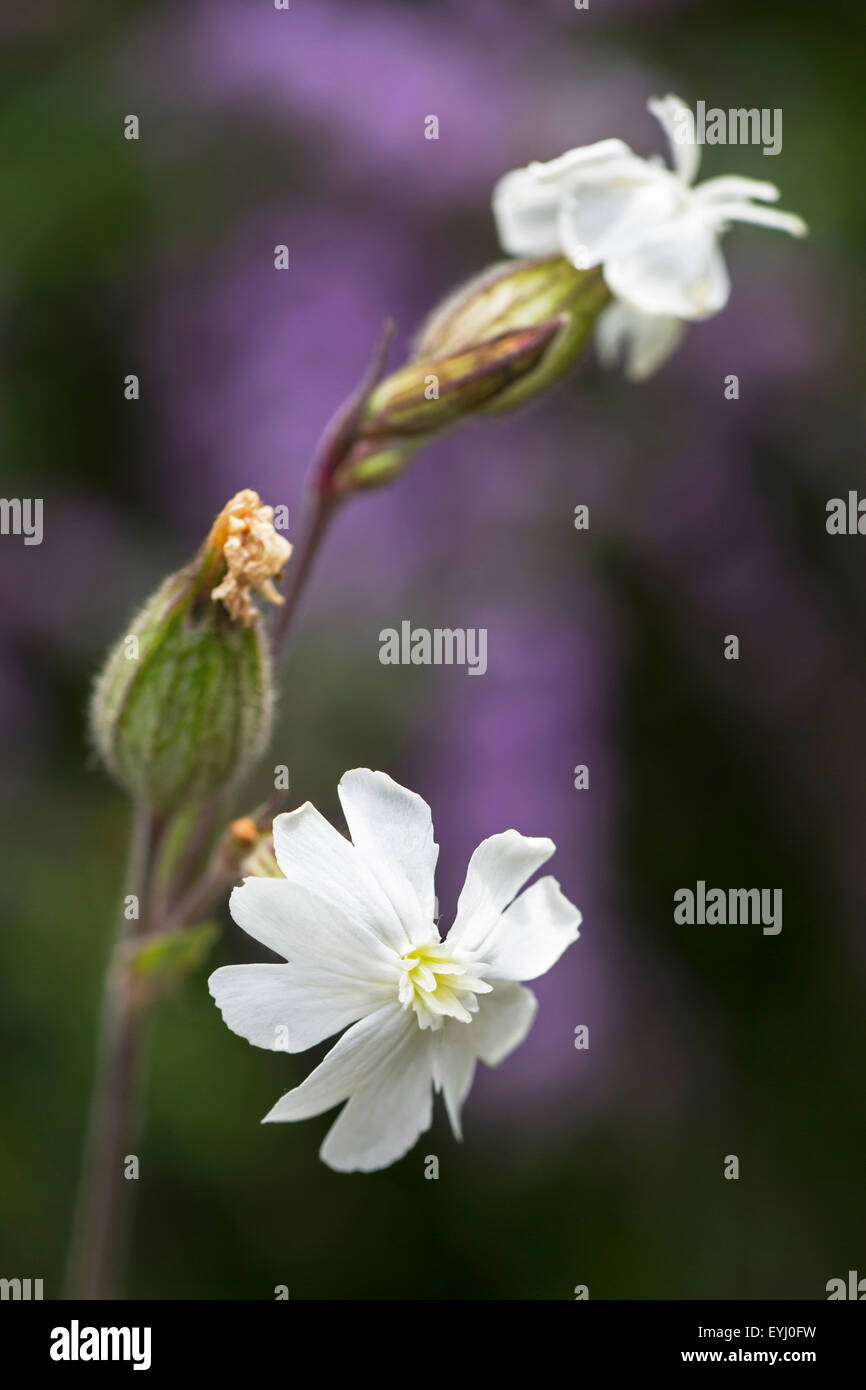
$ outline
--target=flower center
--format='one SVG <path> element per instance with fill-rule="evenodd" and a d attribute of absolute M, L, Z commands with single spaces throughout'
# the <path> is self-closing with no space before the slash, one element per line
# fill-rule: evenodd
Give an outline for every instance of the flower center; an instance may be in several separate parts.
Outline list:
<path fill-rule="evenodd" d="M 492 992 L 492 987 L 480 975 L 480 971 L 489 967 L 482 961 L 456 961 L 448 955 L 443 943 L 436 942 L 428 945 L 417 947 L 402 956 L 398 962 L 401 973 L 398 986 L 398 997 L 404 1009 L 412 1008 L 422 1029 L 440 1030 L 447 1016 L 468 1023 L 478 1008 L 477 994 Z"/>

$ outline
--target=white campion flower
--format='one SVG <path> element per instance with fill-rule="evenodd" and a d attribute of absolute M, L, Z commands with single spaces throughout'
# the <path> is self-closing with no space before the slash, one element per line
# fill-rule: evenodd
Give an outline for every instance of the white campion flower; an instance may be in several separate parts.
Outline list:
<path fill-rule="evenodd" d="M 512 256 L 535 257 L 563 254 L 580 270 L 599 265 L 615 300 L 599 317 L 595 338 L 602 362 L 609 367 L 622 358 L 629 378 L 642 379 L 652 374 L 677 347 L 684 332 L 684 322 L 711 317 L 726 305 L 731 287 L 719 240 L 733 221 L 756 223 L 802 237 L 808 230 L 802 218 L 765 205 L 777 201 L 780 192 L 773 184 L 737 176 L 716 177 L 693 187 L 700 160 L 691 109 L 677 97 L 670 95 L 647 103 L 669 138 L 673 168 L 669 170 L 659 158 L 641 159 L 622 140 L 610 139 L 571 151 L 547 163 L 536 162 L 504 176 L 494 188 L 493 210 L 502 247 Z"/>
<path fill-rule="evenodd" d="M 495 1067 L 525 1039 L 536 1013 L 536 996 L 519 982 L 543 975 L 577 937 L 581 914 L 563 895 L 554 877 L 546 876 L 521 893 L 524 884 L 556 850 L 550 839 L 525 837 L 512 829 L 485 839 L 472 855 L 453 925 L 443 941 L 435 923 L 434 871 L 438 855 L 428 804 L 383 773 L 358 768 L 343 775 L 338 792 L 352 839 L 348 841 L 309 803 L 274 820 L 274 850 L 285 879 L 248 877 L 230 896 L 231 914 L 244 931 L 291 963 L 220 967 L 208 983 L 227 1026 L 253 1044 L 270 1050 L 299 1052 L 347 1029 L 307 1079 L 280 1099 L 262 1122 L 306 1119 L 346 1103 L 322 1144 L 321 1158 L 334 1169 L 371 1171 L 385 1167 L 404 1155 L 431 1123 L 433 1090 L 442 1093 L 454 1133 L 459 1140 L 461 1107 L 471 1087 L 477 1058 Z"/>

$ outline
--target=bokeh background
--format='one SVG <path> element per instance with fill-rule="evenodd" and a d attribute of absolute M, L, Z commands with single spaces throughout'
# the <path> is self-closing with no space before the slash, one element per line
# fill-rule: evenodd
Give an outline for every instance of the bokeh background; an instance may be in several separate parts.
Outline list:
<path fill-rule="evenodd" d="M 273 763 L 289 764 L 293 805 L 309 798 L 335 820 L 337 778 L 352 765 L 381 767 L 429 799 L 441 845 L 439 898 L 447 923 L 474 844 L 508 825 L 557 840 L 556 873 L 586 918 L 581 941 L 537 987 L 542 1009 L 530 1040 L 497 1072 L 480 1071 L 458 1147 L 442 1120 L 397 1167 L 372 1177 L 334 1175 L 316 1157 L 330 1118 L 261 1128 L 258 1120 L 312 1062 L 255 1051 L 223 1026 L 199 973 L 160 1008 L 150 1050 L 139 1204 L 128 1292 L 150 1298 L 269 1298 L 281 1283 L 297 1298 L 569 1298 L 584 1283 L 593 1298 L 824 1298 L 827 1279 L 866 1266 L 864 938 L 866 626 L 862 538 L 826 536 L 825 502 L 863 484 L 864 185 L 861 165 L 863 47 L 840 10 L 787 0 L 599 0 L 580 12 L 567 0 L 293 0 L 288 14 L 261 0 L 147 4 L 84 0 L 10 9 L 2 20 L 0 282 L 3 495 L 45 498 L 44 544 L 0 541 L 2 812 L 0 1274 L 45 1278 L 46 1296 L 58 1296 L 90 1077 L 100 982 L 121 882 L 127 808 L 89 756 L 83 718 L 92 671 L 138 601 L 193 552 L 224 499 L 247 485 L 297 515 L 303 476 L 322 425 L 362 372 L 386 315 L 399 325 L 394 362 L 423 314 L 451 287 L 498 257 L 488 196 L 505 170 L 614 134 L 644 153 L 665 150 L 646 98 L 673 90 L 694 104 L 783 108 L 783 153 L 771 162 L 755 147 L 707 149 L 703 171 L 772 178 L 813 229 L 805 244 L 756 228 L 737 228 L 725 242 L 735 290 L 726 312 L 690 331 L 685 347 L 653 382 L 637 387 L 585 360 L 553 395 L 524 415 L 472 427 L 431 447 L 396 485 L 358 501 L 337 521 L 309 592 L 284 674 L 274 746 L 239 811 L 269 788 Z M 489 673 L 379 666 L 378 631 L 407 617 L 417 625 L 488 628 Z M 674 925 L 672 893 L 702 877 L 709 885 L 782 887 L 784 931 Z M 211 964 L 256 959 L 256 949 L 227 918 Z M 290 246 L 291 271 L 274 272 L 274 244 Z M 740 662 L 722 659 L 725 634 L 740 635 Z M 424 1155 L 440 1156 L 440 1181 L 423 1180 Z M 141 400 L 124 401 L 123 378 L 140 375 Z M 142 122 L 137 144 L 121 138 L 127 113 Z M 590 506 L 590 531 L 572 529 L 576 504 Z M 725 1155 L 740 1156 L 740 1181 L 723 1180 Z M 589 764 L 590 790 L 573 789 L 577 763 Z M 440 118 L 439 142 L 423 139 L 427 114 Z M 727 374 L 740 376 L 740 400 L 723 398 Z M 590 1026 L 589 1051 L 572 1046 L 577 1025 Z"/>

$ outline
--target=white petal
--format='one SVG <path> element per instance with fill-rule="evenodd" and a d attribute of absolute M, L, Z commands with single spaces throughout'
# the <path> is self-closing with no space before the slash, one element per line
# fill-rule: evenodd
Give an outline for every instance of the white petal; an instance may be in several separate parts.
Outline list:
<path fill-rule="evenodd" d="M 395 1001 L 360 1020 L 348 1029 L 304 1082 L 284 1095 L 264 1118 L 262 1123 L 301 1120 L 320 1114 L 336 1106 L 383 1074 L 383 1068 L 390 1058 L 402 1055 L 413 1038 L 420 1033 L 412 1013 L 404 1011 Z"/>
<path fill-rule="evenodd" d="M 777 209 L 754 205 L 744 200 L 723 201 L 711 203 L 713 219 L 720 225 L 735 221 L 759 225 L 786 232 L 797 237 L 802 237 L 808 234 L 808 226 L 801 217 Z"/>
<path fill-rule="evenodd" d="M 569 178 L 560 180 L 559 186 L 563 197 L 579 193 L 588 188 L 604 185 L 610 186 L 627 185 L 637 186 L 654 183 L 666 183 L 682 198 L 690 195 L 677 178 L 660 159 L 645 159 L 629 152 L 619 157 L 578 167 Z M 530 166 L 533 170 L 550 166 Z"/>
<path fill-rule="evenodd" d="M 405 949 L 408 938 L 389 900 L 359 853 L 347 838 L 338 831 L 308 802 L 295 811 L 277 816 L 273 824 L 275 857 L 287 880 L 308 889 L 334 906 L 343 916 L 357 920 L 398 950 Z"/>
<path fill-rule="evenodd" d="M 559 252 L 557 220 L 560 194 L 555 185 L 543 186 L 529 170 L 521 169 L 505 175 L 494 187 L 492 206 L 500 244 L 507 254 L 520 257 L 541 257 Z"/>
<path fill-rule="evenodd" d="M 575 175 L 583 175 L 590 170 L 607 169 L 614 163 L 633 156 L 629 146 L 619 139 L 610 138 L 585 146 L 577 147 L 550 161 L 531 163 L 528 168 L 540 183 L 558 183 L 563 186 L 568 186 Z"/>
<path fill-rule="evenodd" d="M 669 94 L 663 98 L 652 98 L 647 104 L 650 111 L 660 122 L 668 138 L 674 167 L 680 180 L 688 186 L 692 183 L 700 164 L 701 152 L 696 140 L 695 117 L 688 105 L 675 95 Z"/>
<path fill-rule="evenodd" d="M 631 154 L 627 145 L 617 140 L 606 140 L 592 145 L 572 150 L 554 160 L 544 163 L 538 162 L 505 175 L 494 187 L 492 205 L 500 242 L 504 250 L 510 255 L 539 257 L 558 253 L 560 249 L 557 215 L 561 199 L 571 179 L 592 169 L 601 169 L 612 161 Z"/>
<path fill-rule="evenodd" d="M 693 197 L 701 203 L 710 203 L 721 200 L 738 199 L 754 199 L 766 202 L 776 202 L 780 196 L 779 190 L 774 184 L 740 176 L 728 175 L 718 177 L 705 181 L 693 190 Z"/>
<path fill-rule="evenodd" d="M 434 876 L 439 847 L 434 840 L 430 808 L 421 797 L 401 786 L 385 774 L 364 769 L 357 769 L 344 775 L 339 785 L 339 795 L 354 846 L 392 904 L 397 916 L 413 940 L 417 932 L 429 933 L 435 915 Z"/>
<path fill-rule="evenodd" d="M 581 913 L 561 892 L 558 882 L 548 875 L 524 891 L 501 916 L 483 945 L 484 957 L 492 969 L 486 974 L 488 979 L 531 980 L 547 972 L 578 937 Z"/>
<path fill-rule="evenodd" d="M 644 238 L 629 249 L 624 249 L 604 263 L 604 277 L 613 293 L 643 313 L 693 320 L 705 318 L 723 308 L 730 294 L 730 283 L 716 233 L 700 213 L 675 218 L 650 230 Z"/>
<path fill-rule="evenodd" d="M 374 1171 L 388 1166 L 401 1158 L 430 1126 L 432 1118 L 432 1071 L 429 1034 L 418 1029 L 413 1024 L 404 1042 L 392 1050 L 373 1078 L 353 1091 L 346 1105 L 330 1129 L 320 1150 L 320 1158 L 336 1171 Z"/>
<path fill-rule="evenodd" d="M 640 177 L 613 182 L 584 182 L 563 197 L 559 215 L 559 236 L 563 252 L 578 269 L 601 263 L 621 250 L 629 250 L 654 225 L 668 221 L 685 204 L 682 187 L 666 170 L 656 169 L 639 160 L 644 172 Z"/>
<path fill-rule="evenodd" d="M 511 982 L 496 984 L 494 991 L 481 999 L 479 1011 L 471 1025 L 473 1046 L 481 1060 L 491 1067 L 498 1065 L 524 1041 L 533 1023 L 537 1009 L 537 1000 L 534 994 L 523 985 Z"/>
<path fill-rule="evenodd" d="M 256 940 L 287 959 L 357 980 L 384 981 L 395 975 L 394 954 L 369 927 L 357 918 L 349 916 L 330 902 L 303 887 L 284 880 L 251 876 L 232 892 L 229 906 L 235 922 Z"/>
<path fill-rule="evenodd" d="M 475 1073 L 478 1037 L 475 1032 L 475 1021 L 469 1025 L 448 1019 L 440 1032 L 433 1035 L 431 1041 L 434 1086 L 437 1090 L 442 1092 L 453 1133 L 458 1140 L 462 1140 L 461 1115 L 462 1106 L 471 1088 Z"/>
<path fill-rule="evenodd" d="M 514 830 L 508 830 L 484 840 L 473 853 L 458 903 L 456 917 L 447 938 L 448 946 L 459 946 L 466 951 L 479 951 L 503 910 L 514 898 L 531 875 L 555 853 L 555 844 L 550 839 L 525 837 Z"/>
<path fill-rule="evenodd" d="M 643 314 L 616 300 L 604 310 L 597 321 L 595 337 L 599 359 L 606 368 L 613 368 L 622 362 L 626 377 L 634 381 L 644 380 L 655 372 L 677 348 L 685 332 L 684 326 L 678 318 Z"/>
<path fill-rule="evenodd" d="M 393 998 L 394 985 L 374 986 L 294 965 L 249 964 L 222 967 L 209 976 L 209 989 L 228 1027 L 254 1045 L 271 1050 L 294 1052 L 303 1051 L 340 1031 Z"/>
<path fill-rule="evenodd" d="M 418 1029 L 414 1016 L 392 1003 L 354 1025 L 342 1037 L 315 1071 L 299 1086 L 282 1098 L 265 1118 L 265 1122 L 304 1119 L 323 1112 L 348 1099 L 347 1104 L 331 1128 L 319 1152 L 323 1161 L 339 1171 L 371 1171 L 388 1165 L 403 1155 L 432 1121 L 432 1069 L 429 1034 Z"/>

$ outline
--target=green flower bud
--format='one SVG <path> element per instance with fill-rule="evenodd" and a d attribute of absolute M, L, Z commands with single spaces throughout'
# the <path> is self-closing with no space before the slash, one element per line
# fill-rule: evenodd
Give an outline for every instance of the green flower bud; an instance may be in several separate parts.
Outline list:
<path fill-rule="evenodd" d="M 113 649 L 96 684 L 90 708 L 93 740 L 109 770 L 133 797 L 160 813 L 170 812 L 186 800 L 228 786 L 248 769 L 268 737 L 272 702 L 269 656 L 253 592 L 280 603 L 272 582 L 289 557 L 291 546 L 273 530 L 271 508 L 263 507 L 254 491 L 239 493 L 220 514 L 195 561 L 165 581 L 145 605 Z"/>
<path fill-rule="evenodd" d="M 535 398 L 569 367 L 585 343 L 610 294 L 598 270 L 581 271 L 561 257 L 530 261 L 511 261 L 493 267 L 450 296 L 431 316 L 418 338 L 412 359 L 405 367 L 384 379 L 369 392 L 355 419 L 353 441 L 330 478 L 334 494 L 385 483 L 404 469 L 423 443 L 466 418 L 502 413 Z"/>
<path fill-rule="evenodd" d="M 430 316 L 417 337 L 415 357 L 439 356 L 515 329 L 547 324 L 552 320 L 564 320 L 561 326 L 567 330 L 558 340 L 568 349 L 556 363 L 560 372 L 568 366 L 586 342 L 599 312 L 612 298 L 599 269 L 580 270 L 562 256 L 534 260 L 513 260 L 495 264 L 449 296 Z M 543 381 L 532 384 L 542 389 L 552 377 L 548 360 Z"/>

